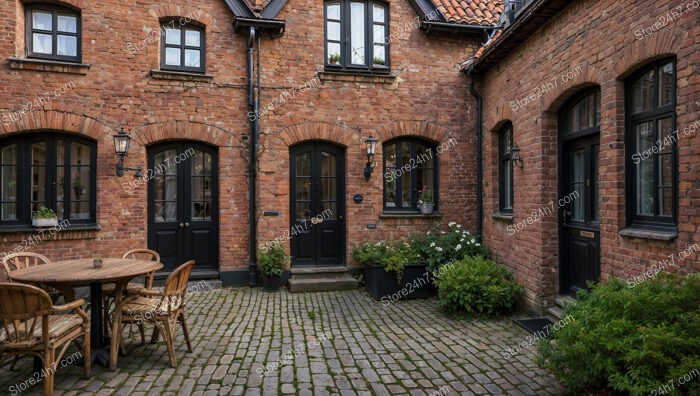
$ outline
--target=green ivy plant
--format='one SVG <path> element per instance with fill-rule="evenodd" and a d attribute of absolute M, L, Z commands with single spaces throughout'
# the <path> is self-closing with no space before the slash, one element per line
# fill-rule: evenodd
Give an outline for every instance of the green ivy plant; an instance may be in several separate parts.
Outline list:
<path fill-rule="evenodd" d="M 574 318 L 550 338 L 542 340 L 538 345 L 538 363 L 549 370 L 572 392 L 586 392 L 615 391 L 633 395 L 661 395 L 700 395 L 700 377 L 679 386 L 676 380 L 690 373 L 696 373 L 700 366 L 700 274 L 683 276 L 665 273 L 661 273 L 634 286 L 617 279 L 608 280 L 606 284 L 592 285 L 590 291 L 581 290 L 577 296 L 577 303 L 568 305 L 565 310 L 565 316 Z M 675 387 L 669 387 L 669 383 L 675 383 Z"/>
<path fill-rule="evenodd" d="M 267 249 L 258 249 L 258 264 L 266 276 L 279 276 L 282 274 L 289 259 L 280 243 L 271 243 Z"/>

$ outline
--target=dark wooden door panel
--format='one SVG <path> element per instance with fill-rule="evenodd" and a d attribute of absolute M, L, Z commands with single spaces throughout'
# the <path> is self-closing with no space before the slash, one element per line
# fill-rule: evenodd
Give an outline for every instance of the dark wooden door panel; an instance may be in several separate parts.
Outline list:
<path fill-rule="evenodd" d="M 345 231 L 344 214 L 344 151 L 340 148 L 327 143 L 311 142 L 293 147 L 290 151 L 290 208 L 291 226 L 296 232 L 292 233 L 291 249 L 292 253 L 292 265 L 299 266 L 344 265 L 344 235 Z"/>
<path fill-rule="evenodd" d="M 188 142 L 169 142 L 150 147 L 148 151 L 149 176 L 148 193 L 148 202 L 149 248 L 158 251 L 165 266 L 164 271 L 169 272 L 186 261 L 194 259 L 196 263 L 195 270 L 216 270 L 218 266 L 219 241 L 218 236 L 218 158 L 214 148 Z"/>

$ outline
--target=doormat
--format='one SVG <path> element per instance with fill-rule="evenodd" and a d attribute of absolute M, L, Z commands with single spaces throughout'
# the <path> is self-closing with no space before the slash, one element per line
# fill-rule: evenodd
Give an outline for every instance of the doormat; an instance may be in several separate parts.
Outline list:
<path fill-rule="evenodd" d="M 518 319 L 514 319 L 513 322 L 517 325 L 530 333 L 537 336 L 544 337 L 548 337 L 552 334 L 551 327 L 554 323 L 554 322 L 547 318 L 541 317 L 543 318 Z"/>

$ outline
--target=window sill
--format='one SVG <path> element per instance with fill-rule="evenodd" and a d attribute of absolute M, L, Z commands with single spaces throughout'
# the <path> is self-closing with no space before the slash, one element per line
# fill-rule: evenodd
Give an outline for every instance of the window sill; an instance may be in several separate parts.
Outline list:
<path fill-rule="evenodd" d="M 382 70 L 339 70 L 327 69 L 324 71 L 318 72 L 318 78 L 322 81 L 358 82 L 359 83 L 369 83 L 392 84 L 396 80 L 397 76 L 391 73 L 390 69 Z"/>
<path fill-rule="evenodd" d="M 215 77 L 212 75 L 203 74 L 197 73 L 176 71 L 164 70 L 157 70 L 155 69 L 150 71 L 150 77 L 154 79 L 167 80 L 181 81 L 190 82 L 209 82 Z"/>
<path fill-rule="evenodd" d="M 9 57 L 10 69 L 53 72 L 61 73 L 87 75 L 91 65 L 80 63 L 76 63 L 39 59 Z"/>
<path fill-rule="evenodd" d="M 409 212 L 382 212 L 379 216 L 380 219 L 398 219 L 402 218 L 421 219 L 425 218 L 426 219 L 439 219 L 443 217 L 442 213 L 437 212 L 430 214 L 425 214 Z"/>
<path fill-rule="evenodd" d="M 498 221 L 506 222 L 511 223 L 514 221 L 514 216 L 513 214 L 505 213 L 499 213 L 501 212 L 492 214 L 492 219 Z"/>
<path fill-rule="evenodd" d="M 96 233 L 102 229 L 98 224 L 86 224 L 73 226 L 51 233 L 52 227 L 46 228 L 38 228 L 27 226 L 16 226 L 0 227 L 0 239 L 3 243 L 8 242 L 27 241 L 27 245 L 32 245 L 44 241 L 90 239 L 96 238 Z M 28 247 L 23 244 L 19 246 L 25 246 L 25 251 Z"/>
<path fill-rule="evenodd" d="M 635 228 L 624 228 L 618 232 L 621 236 L 626 237 L 644 239 L 665 241 L 669 242 L 675 240 L 678 236 L 677 232 L 673 231 L 662 231 L 650 230 Z"/>

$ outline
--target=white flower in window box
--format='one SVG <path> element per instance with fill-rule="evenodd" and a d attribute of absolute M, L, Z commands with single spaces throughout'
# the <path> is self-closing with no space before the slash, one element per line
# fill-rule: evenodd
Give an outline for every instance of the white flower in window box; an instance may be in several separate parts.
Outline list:
<path fill-rule="evenodd" d="M 58 226 L 57 215 L 53 210 L 48 208 L 44 206 L 41 206 L 38 211 L 34 211 L 32 218 L 32 225 L 35 227 L 54 227 Z"/>

